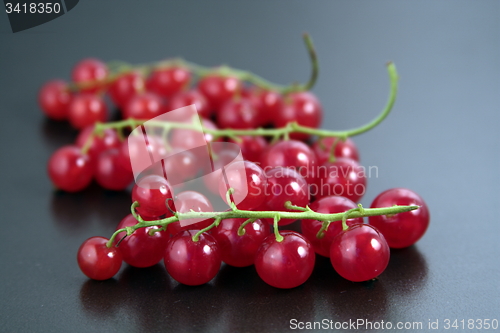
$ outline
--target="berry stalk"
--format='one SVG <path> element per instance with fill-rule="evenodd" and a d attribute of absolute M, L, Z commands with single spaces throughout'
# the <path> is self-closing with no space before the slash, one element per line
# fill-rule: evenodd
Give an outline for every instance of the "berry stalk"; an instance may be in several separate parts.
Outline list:
<path fill-rule="evenodd" d="M 187 213 L 174 212 L 174 216 L 158 220 L 150 221 L 145 221 L 137 214 L 135 210 L 138 206 L 138 202 L 134 202 L 131 207 L 131 211 L 138 222 L 136 225 L 116 230 L 106 245 L 111 248 L 116 237 L 121 232 L 126 232 L 129 236 L 136 230 L 140 228 L 154 226 L 162 226 L 164 231 L 169 224 L 182 220 L 196 218 L 203 218 L 207 219 L 215 217 L 215 222 L 210 226 L 202 230 L 193 237 L 193 241 L 196 241 L 196 236 L 218 225 L 221 220 L 232 218 L 240 218 L 253 219 L 270 218 L 275 220 L 274 227 L 277 240 L 281 237 L 277 229 L 277 222 L 281 219 L 307 219 L 323 221 L 324 224 L 321 232 L 325 231 L 331 222 L 340 221 L 353 218 L 386 215 L 391 215 L 411 211 L 419 208 L 419 206 L 398 206 L 379 208 L 371 208 L 365 209 L 361 207 L 340 213 L 326 214 L 316 212 L 307 207 L 303 208 L 303 211 L 292 212 L 280 211 L 254 211 L 240 210 L 233 206 L 231 210 L 223 212 L 185 212 Z"/>
<path fill-rule="evenodd" d="M 215 74 L 221 76 L 230 76 L 252 84 L 266 90 L 272 90 L 284 94 L 294 92 L 310 90 L 314 85 L 317 79 L 319 71 L 319 67 L 317 55 L 311 37 L 305 32 L 303 39 L 307 50 L 311 64 L 311 74 L 309 80 L 303 84 L 294 83 L 286 86 L 273 83 L 251 72 L 230 67 L 225 65 L 216 67 L 208 67 L 189 62 L 181 58 L 165 60 L 151 63 L 134 65 L 121 61 L 112 61 L 107 64 L 111 70 L 111 74 L 104 81 L 95 82 L 77 83 L 70 85 L 69 89 L 72 91 L 84 90 L 105 84 L 109 84 L 125 73 L 133 71 L 139 72 L 146 76 L 154 70 L 172 67 L 178 67 L 187 69 L 197 77 L 201 78 L 205 76 Z"/>

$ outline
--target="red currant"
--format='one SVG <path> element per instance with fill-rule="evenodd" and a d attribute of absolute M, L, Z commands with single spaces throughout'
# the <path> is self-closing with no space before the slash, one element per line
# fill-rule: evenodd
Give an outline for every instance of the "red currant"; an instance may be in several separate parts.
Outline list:
<path fill-rule="evenodd" d="M 323 237 L 319 239 L 316 236 L 322 226 L 323 222 L 316 220 L 303 219 L 301 223 L 302 234 L 310 241 L 316 253 L 329 258 L 331 244 L 335 236 L 337 236 L 342 230 L 342 226 L 341 221 L 331 222 Z M 355 203 L 346 198 L 338 196 L 328 196 L 313 202 L 309 207 L 315 212 L 327 214 L 340 213 L 358 207 Z M 353 218 L 346 221 L 348 226 L 355 224 L 363 224 L 363 218 Z"/>
<path fill-rule="evenodd" d="M 67 118 L 68 114 L 68 109 L 71 98 L 71 95 L 67 85 L 63 80 L 53 80 L 44 84 L 41 88 L 38 95 L 38 101 L 41 108 L 44 113 L 50 118 L 56 120 L 63 120 Z"/>
<path fill-rule="evenodd" d="M 82 129 L 88 126 L 94 125 L 97 122 L 105 122 L 108 115 L 108 109 L 103 99 L 98 95 L 86 93 L 75 95 L 72 98 L 68 108 L 68 116 L 70 124 L 77 129 Z"/>
<path fill-rule="evenodd" d="M 295 170 L 283 167 L 276 167 L 265 172 L 268 182 L 265 199 L 267 211 L 295 211 L 290 209 L 285 209 L 285 204 L 288 200 L 293 205 L 304 207 L 309 204 L 310 200 L 309 188 L 306 180 L 298 173 Z M 292 219 L 281 219 L 278 225 L 286 225 L 296 221 Z M 265 218 L 264 220 L 270 224 L 273 224 L 273 219 Z"/>
<path fill-rule="evenodd" d="M 419 205 L 419 209 L 394 215 L 373 216 L 369 218 L 369 223 L 377 228 L 384 236 L 388 244 L 392 248 L 404 248 L 412 245 L 418 241 L 424 234 L 428 227 L 430 219 L 429 209 L 423 199 L 416 193 L 408 189 L 402 188 L 394 188 L 385 191 L 378 195 L 372 203 L 371 208 L 388 207 L 396 205 Z"/>
<path fill-rule="evenodd" d="M 92 180 L 93 168 L 90 157 L 87 155 L 82 153 L 80 148 L 73 146 L 64 146 L 56 151 L 51 157 L 48 163 L 48 172 L 50 178 L 56 187 L 68 192 L 76 192 L 82 190 L 88 186 Z"/>
<path fill-rule="evenodd" d="M 273 234 L 269 235 L 263 242 L 259 248 L 255 257 L 255 267 L 259 276 L 268 284 L 274 287 L 287 289 L 296 287 L 304 283 L 311 276 L 315 262 L 315 254 L 309 241 L 300 234 L 293 231 L 280 231 L 284 241 L 278 242 Z"/>
<path fill-rule="evenodd" d="M 177 93 L 185 89 L 189 85 L 191 73 L 187 69 L 180 67 L 171 67 L 169 68 L 160 68 L 153 71 L 147 81 L 146 85 L 148 90 L 156 93 L 161 96 L 168 98 Z"/>
<path fill-rule="evenodd" d="M 359 161 L 359 155 L 358 150 L 356 146 L 352 140 L 348 138 L 344 141 L 338 139 L 333 137 L 322 138 L 318 140 L 311 146 L 317 157 L 318 164 L 322 165 L 330 160 L 330 153 L 332 145 L 335 144 L 334 153 L 334 157 L 339 158 L 349 158 L 354 160 Z"/>
<path fill-rule="evenodd" d="M 218 112 L 217 117 L 218 125 L 222 128 L 245 129 L 249 129 L 256 128 L 259 124 L 258 113 L 253 107 L 250 102 L 244 99 L 239 99 L 237 100 L 230 100 L 223 104 Z"/>
<path fill-rule="evenodd" d="M 187 129 L 173 129 L 171 139 L 171 144 L 174 148 L 178 148 L 183 150 L 187 150 L 202 146 L 205 146 L 207 142 L 213 142 L 213 135 L 206 133 L 204 135 L 199 132 L 195 130 Z M 213 129 L 218 129 L 216 125 L 211 121 L 202 117 L 201 123 L 204 128 Z"/>
<path fill-rule="evenodd" d="M 377 229 L 370 225 L 364 224 L 356 224 L 343 231 L 333 239 L 330 251 L 330 259 L 334 268 L 340 275 L 348 280 L 356 282 L 366 281 L 375 278 L 383 272 L 388 264 L 390 256 L 390 250 L 384 237 Z"/>
<path fill-rule="evenodd" d="M 103 88 L 109 72 L 106 64 L 99 60 L 94 58 L 87 58 L 77 63 L 73 69 L 71 74 L 73 82 L 77 83 L 82 85 L 81 91 L 83 91 L 91 93 L 96 92 Z"/>
<path fill-rule="evenodd" d="M 235 162 L 224 168 L 225 172 L 226 178 L 222 177 L 219 181 L 219 195 L 226 201 L 226 194 L 230 187 L 233 189 L 232 198 L 233 201 L 240 210 L 251 210 L 257 208 L 264 202 L 267 183 L 267 178 L 263 170 L 255 163 L 247 161 L 242 161 L 240 162 Z"/>
<path fill-rule="evenodd" d="M 188 230 L 178 234 L 169 240 L 165 253 L 164 261 L 166 269 L 173 279 L 183 284 L 193 286 L 205 284 L 213 279 L 217 274 L 220 268 L 221 262 L 220 252 L 217 243 L 213 237 L 205 232 L 201 234 L 198 241 L 194 242 L 192 238 L 197 231 Z"/>
<path fill-rule="evenodd" d="M 139 205 L 136 209 L 140 215 L 151 216 L 160 216 L 166 214 L 171 211 L 167 208 L 167 203 L 173 209 L 173 205 L 171 201 L 167 202 L 168 199 L 172 199 L 172 192 L 170 185 L 166 179 L 158 175 L 148 175 L 139 180 L 134 186 L 132 192 L 132 202 L 138 201 Z"/>
<path fill-rule="evenodd" d="M 296 93 L 293 93 L 287 96 L 287 100 L 285 100 L 285 105 L 281 108 L 279 113 L 274 114 L 274 123 L 276 127 L 284 127 L 290 122 L 296 122 L 300 125 L 308 127 L 317 128 L 320 126 L 322 118 L 322 107 L 315 95 L 309 92 L 300 92 Z M 308 139 L 309 135 L 302 133 L 293 133 L 289 136 L 293 139 L 302 140 Z"/>
<path fill-rule="evenodd" d="M 227 76 L 229 77 L 224 77 L 217 75 L 209 75 L 204 77 L 200 80 L 198 84 L 198 88 L 200 92 L 204 94 L 213 110 L 218 110 L 222 104 L 230 99 L 241 91 L 242 87 L 241 81 L 235 77 Z"/>
<path fill-rule="evenodd" d="M 155 94 L 150 92 L 143 92 L 145 93 L 138 94 L 130 98 L 128 102 L 124 106 L 123 110 L 123 114 L 124 118 L 129 118 L 146 120 L 151 119 L 160 115 L 166 112 L 166 109 L 163 102 L 162 98 Z"/>
<path fill-rule="evenodd" d="M 96 160 L 100 154 L 106 150 L 114 148 L 120 148 L 121 144 L 120 140 L 116 132 L 112 129 L 107 129 L 103 131 L 102 136 L 97 135 L 93 135 L 92 141 L 88 150 L 88 153 L 92 160 Z M 94 126 L 88 126 L 83 129 L 79 134 L 76 140 L 76 146 L 81 148 L 85 146 L 89 137 L 94 131 Z"/>
<path fill-rule="evenodd" d="M 116 247 L 107 248 L 106 244 L 109 240 L 103 237 L 91 237 L 84 242 L 80 247 L 77 254 L 77 258 L 78 264 L 82 272 L 88 277 L 95 280 L 105 280 L 113 277 L 119 270 L 122 264 L 122 256 Z"/>
<path fill-rule="evenodd" d="M 184 191 L 176 195 L 175 206 L 175 210 L 180 213 L 186 213 L 191 211 L 198 212 L 213 212 L 213 207 L 209 199 L 202 194 L 198 192 L 194 191 Z M 182 231 L 195 229 L 199 230 L 204 229 L 214 222 L 212 219 L 204 219 L 206 220 L 199 221 L 194 224 L 192 220 L 186 220 L 183 222 L 184 226 L 181 226 L 179 221 L 172 223 L 168 225 L 168 230 L 172 236 Z"/>
<path fill-rule="evenodd" d="M 212 110 L 207 100 L 204 95 L 197 90 L 191 90 L 189 91 L 182 91 L 172 96 L 169 102 L 168 110 L 173 110 L 178 109 L 182 107 L 194 104 L 200 117 L 207 118 L 211 117 L 212 113 Z"/>
<path fill-rule="evenodd" d="M 131 266 L 142 268 L 152 266 L 156 264 L 162 259 L 169 237 L 168 231 L 160 231 L 154 232 L 151 236 L 150 231 L 160 229 L 159 225 L 150 227 L 139 228 L 133 232 L 130 236 L 125 237 L 119 244 L 119 249 L 123 256 L 123 260 Z M 116 230 L 117 230 L 137 224 L 137 220 L 129 213 L 119 224 Z M 120 232 L 115 239 L 116 243 L 125 236 L 125 232 Z M 148 218 L 148 220 L 154 220 L 157 218 Z"/>
<path fill-rule="evenodd" d="M 118 107 L 123 108 L 132 97 L 139 93 L 143 91 L 145 84 L 144 79 L 140 72 L 132 71 L 123 74 L 118 77 L 108 88 L 108 92 L 110 96 L 113 101 Z"/>
<path fill-rule="evenodd" d="M 96 161 L 95 174 L 96 182 L 105 189 L 119 191 L 126 189 L 128 186 L 134 179 L 133 174 L 122 165 L 121 160 L 122 157 L 118 149 L 110 149 L 101 153 Z"/>
<path fill-rule="evenodd" d="M 242 155 L 244 159 L 253 162 L 260 162 L 261 154 L 264 152 L 268 145 L 267 141 L 261 136 L 241 136 L 243 137 L 238 137 L 242 140 L 239 142 L 233 139 L 229 139 L 228 141 L 236 144 L 240 147 Z"/>
<path fill-rule="evenodd" d="M 255 256 L 258 249 L 265 238 L 271 233 L 269 226 L 258 219 L 252 223 L 247 224 L 244 228 L 245 234 L 241 236 L 237 234 L 239 226 L 247 219 L 239 218 L 227 219 L 222 220 L 218 227 L 211 230 L 211 234 L 216 240 L 219 246 L 222 261 L 229 265 L 236 267 L 245 267 L 254 264 Z"/>
<path fill-rule="evenodd" d="M 301 141 L 291 140 L 287 140 L 285 141 L 281 141 L 269 147 L 261 156 L 261 165 L 264 170 L 279 166 L 291 168 L 296 171 L 307 180 L 310 185 L 316 183 L 316 175 L 318 167 L 316 157 L 310 147 Z"/>
<path fill-rule="evenodd" d="M 366 189 L 366 176 L 364 168 L 357 162 L 353 160 L 345 158 L 339 158 L 333 163 L 327 163 L 318 169 L 318 174 L 317 187 L 312 193 L 318 198 L 320 198 L 333 195 L 345 197 L 357 203 L 365 193 Z"/>

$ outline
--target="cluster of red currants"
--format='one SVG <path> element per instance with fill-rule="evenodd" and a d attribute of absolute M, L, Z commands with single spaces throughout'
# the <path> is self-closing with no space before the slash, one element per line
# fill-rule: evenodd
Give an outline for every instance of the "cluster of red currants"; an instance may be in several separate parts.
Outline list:
<path fill-rule="evenodd" d="M 406 189 L 393 189 L 382 193 L 373 202 L 371 208 L 391 207 L 395 205 L 421 206 L 418 210 L 392 215 L 370 216 L 368 225 L 359 217 L 328 223 L 323 219 L 311 219 L 307 212 L 329 214 L 357 211 L 363 216 L 363 208 L 357 205 L 366 190 L 366 174 L 359 162 L 358 150 L 350 138 L 325 137 L 313 142 L 308 132 L 292 131 L 281 140 L 270 141 L 259 135 L 230 136 L 225 140 L 238 144 L 245 161 L 232 163 L 223 174 L 214 172 L 205 184 L 209 193 L 218 193 L 222 200 L 239 197 L 232 217 L 220 219 L 215 216 L 196 223 L 181 221 L 178 216 L 192 212 L 213 212 L 213 205 L 204 193 L 188 190 L 175 194 L 167 178 L 154 173 L 141 178 L 132 189 L 133 214 L 126 216 L 116 228 L 121 231 L 110 240 L 102 237 L 92 237 L 84 242 L 78 252 L 78 262 L 82 272 L 92 279 L 102 280 L 113 277 L 119 270 L 123 261 L 134 267 L 150 267 L 163 259 L 168 272 L 175 280 L 188 285 L 200 285 L 208 282 L 216 276 L 222 262 L 237 267 L 255 265 L 258 274 L 266 283 L 279 288 L 293 288 L 305 282 L 312 273 L 316 253 L 330 258 L 333 266 L 340 275 L 352 281 L 365 281 L 376 277 L 383 272 L 389 261 L 389 247 L 400 248 L 412 245 L 424 234 L 429 223 L 429 214 L 426 204 L 416 193 Z M 125 190 L 132 182 L 133 137 L 123 141 L 123 128 L 97 130 L 96 122 L 105 122 L 108 116 L 104 93 L 108 94 L 125 119 L 147 120 L 187 105 L 195 104 L 204 128 L 214 130 L 222 129 L 249 130 L 260 128 L 282 128 L 294 123 L 312 129 L 319 128 L 322 116 L 322 106 L 312 93 L 304 91 L 281 92 L 248 84 L 238 77 L 216 71 L 202 76 L 196 82 L 189 68 L 181 66 L 156 66 L 146 73 L 132 69 L 111 74 L 105 64 L 96 59 L 85 59 L 76 65 L 72 74 L 73 83 L 69 85 L 59 80 L 49 82 L 42 87 L 39 96 L 40 106 L 48 117 L 59 120 L 68 119 L 72 126 L 81 130 L 75 145 L 63 147 L 53 154 L 48 165 L 49 175 L 56 188 L 73 193 L 85 189 L 93 179 L 107 190 Z M 163 165 L 167 174 L 182 174 L 184 178 L 194 178 L 199 162 L 190 149 L 198 138 L 194 130 L 174 128 L 170 144 L 150 138 L 147 143 L 149 151 L 176 150 L 172 165 Z M 276 229 L 294 222 L 298 218 L 281 217 L 293 212 L 303 212 L 302 233 Z M 213 161 L 216 170 L 221 169 L 233 156 L 220 151 Z M 244 211 L 258 212 L 260 217 L 248 221 Z M 221 137 L 205 134 L 206 142 L 221 141 Z M 138 229 L 141 221 L 159 221 Z M 228 198 L 228 187 L 233 191 Z"/>

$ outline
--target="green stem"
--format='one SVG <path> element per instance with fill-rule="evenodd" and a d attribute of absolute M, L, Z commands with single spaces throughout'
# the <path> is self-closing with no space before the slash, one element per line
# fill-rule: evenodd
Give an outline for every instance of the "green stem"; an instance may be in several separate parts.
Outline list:
<path fill-rule="evenodd" d="M 135 225 L 124 229 L 117 230 L 110 239 L 106 246 L 111 247 L 116 236 L 120 232 L 126 231 L 128 236 L 137 229 L 142 227 L 157 226 L 161 226 L 165 227 L 171 223 L 186 219 L 199 218 L 204 219 L 215 218 L 218 220 L 201 232 L 207 231 L 219 224 L 221 220 L 232 218 L 239 218 L 254 219 L 269 218 L 274 219 L 275 229 L 275 234 L 278 241 L 282 238 L 278 230 L 278 221 L 281 219 L 308 219 L 321 221 L 329 223 L 342 220 L 343 218 L 348 219 L 362 217 L 385 215 L 391 215 L 418 209 L 420 206 L 395 206 L 391 207 L 362 209 L 358 208 L 346 212 L 330 214 L 319 213 L 311 210 L 287 212 L 285 211 L 249 211 L 236 209 L 223 212 L 194 212 L 194 211 L 183 213 L 177 212 L 174 216 L 163 219 L 152 221 L 145 221 L 134 211 L 138 203 L 133 203 L 131 210 L 136 218 L 139 222 Z M 327 230 L 325 229 L 319 231 Z"/>
<path fill-rule="evenodd" d="M 236 129 L 212 129 L 187 123 L 169 122 L 146 120 L 130 119 L 107 123 L 99 123 L 95 125 L 94 133 L 101 133 L 106 129 L 110 129 L 121 130 L 128 127 L 133 129 L 147 121 L 149 126 L 162 128 L 167 131 L 173 128 L 188 129 L 199 131 L 201 130 L 205 133 L 210 134 L 217 138 L 222 137 L 253 136 L 264 136 L 276 138 L 287 137 L 292 133 L 303 133 L 317 136 L 321 138 L 326 137 L 337 137 L 344 140 L 348 137 L 358 135 L 368 131 L 376 126 L 385 119 L 392 109 L 396 98 L 398 77 L 396 68 L 392 62 L 387 65 L 391 88 L 387 104 L 380 114 L 370 123 L 354 129 L 342 131 L 332 131 L 302 126 L 294 122 L 280 128 Z M 91 143 L 87 143 L 84 148 L 88 146 Z M 88 136 L 90 141 L 92 136 Z"/>
<path fill-rule="evenodd" d="M 317 56 L 312 40 L 308 34 L 304 34 L 303 39 L 308 52 L 311 63 L 311 75 L 308 81 L 304 84 L 292 84 L 285 86 L 273 83 L 263 78 L 248 71 L 232 68 L 227 66 L 211 67 L 207 67 L 192 63 L 179 58 L 144 64 L 133 65 L 120 61 L 112 61 L 108 63 L 111 73 L 105 80 L 96 82 L 75 83 L 70 85 L 69 89 L 73 91 L 89 88 L 96 86 L 104 86 L 113 82 L 126 72 L 135 71 L 141 72 L 145 76 L 156 69 L 172 67 L 181 67 L 187 69 L 197 77 L 202 77 L 207 75 L 216 74 L 222 76 L 230 76 L 238 78 L 239 80 L 247 82 L 266 90 L 273 90 L 285 94 L 292 92 L 310 90 L 314 85 L 318 76 L 319 68 Z"/>

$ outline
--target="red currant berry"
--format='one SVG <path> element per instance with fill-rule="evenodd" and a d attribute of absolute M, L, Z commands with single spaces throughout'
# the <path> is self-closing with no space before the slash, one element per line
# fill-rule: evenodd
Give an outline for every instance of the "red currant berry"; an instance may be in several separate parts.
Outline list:
<path fill-rule="evenodd" d="M 256 103 L 261 125 L 265 125 L 271 122 L 273 115 L 280 113 L 283 106 L 283 99 L 281 94 L 275 91 L 261 90 L 256 93 L 260 102 Z"/>
<path fill-rule="evenodd" d="M 162 98 L 157 95 L 153 93 L 147 92 L 143 92 L 145 93 L 138 94 L 130 98 L 128 102 L 124 106 L 123 110 L 123 114 L 124 118 L 129 118 L 147 120 L 151 119 L 158 116 L 162 114 L 166 111 Z"/>
<path fill-rule="evenodd" d="M 91 237 L 84 242 L 80 247 L 77 254 L 77 258 L 78 264 L 82 272 L 88 277 L 95 280 L 105 280 L 113 277 L 119 270 L 122 264 L 122 256 L 118 248 L 114 247 L 109 248 L 105 245 L 109 240 L 103 237 Z"/>
<path fill-rule="evenodd" d="M 288 102 L 281 108 L 279 113 L 274 114 L 274 123 L 276 127 L 284 127 L 290 122 L 296 122 L 300 125 L 308 127 L 317 128 L 320 126 L 322 118 L 322 107 L 315 95 L 309 92 L 299 92 L 297 93 L 293 93 L 287 96 Z M 293 139 L 302 140 L 307 139 L 310 135 L 302 133 L 293 133 L 289 136 Z"/>
<path fill-rule="evenodd" d="M 41 88 L 38 95 L 38 101 L 41 108 L 44 113 L 50 118 L 56 120 L 63 120 L 67 118 L 68 114 L 68 109 L 71 99 L 71 95 L 67 85 L 65 81 L 59 80 L 53 80 L 44 84 Z"/>
<path fill-rule="evenodd" d="M 126 189 L 133 180 L 133 174 L 122 165 L 121 160 L 122 157 L 118 149 L 109 149 L 109 150 L 102 152 L 97 159 L 95 170 L 95 178 L 97 183 L 105 189 L 119 191 Z"/>
<path fill-rule="evenodd" d="M 344 141 L 338 139 L 333 137 L 329 137 L 318 140 L 311 146 L 317 157 L 318 163 L 320 166 L 329 161 L 330 157 L 331 147 L 335 143 L 334 153 L 334 157 L 339 158 L 347 158 L 359 161 L 359 155 L 358 150 L 356 146 L 352 140 L 348 138 Z"/>
<path fill-rule="evenodd" d="M 200 80 L 198 84 L 198 88 L 200 92 L 204 94 L 213 110 L 218 110 L 223 103 L 229 100 L 241 91 L 242 87 L 241 81 L 234 77 L 224 77 L 217 75 L 209 75 L 204 77 Z"/>
<path fill-rule="evenodd" d="M 211 166 L 205 166 L 207 170 L 206 174 L 203 178 L 204 184 L 209 191 L 214 194 L 220 194 L 219 188 L 222 177 L 222 168 L 227 166 L 234 161 L 237 157 L 237 152 L 230 150 L 224 150 L 219 153 L 215 155 L 217 159 L 213 158 L 214 154 L 212 154 L 213 162 L 213 171 Z"/>
<path fill-rule="evenodd" d="M 223 104 L 218 112 L 217 119 L 218 124 L 222 128 L 245 129 L 249 129 L 256 128 L 259 124 L 258 114 L 257 112 L 250 103 L 250 102 L 244 99 L 237 100 L 230 100 Z"/>
<path fill-rule="evenodd" d="M 93 135 L 92 141 L 88 150 L 88 153 L 92 160 L 96 160 L 100 154 L 106 150 L 114 148 L 120 148 L 121 144 L 120 140 L 116 132 L 112 129 L 107 129 L 103 131 L 102 136 L 97 135 Z M 86 144 L 89 137 L 94 131 L 94 126 L 88 126 L 81 131 L 78 136 L 76 140 L 76 146 L 83 148 Z"/>
<path fill-rule="evenodd" d="M 366 281 L 375 278 L 383 272 L 388 264 L 390 256 L 390 250 L 384 237 L 377 229 L 370 225 L 364 224 L 357 224 L 350 227 L 345 231 L 342 232 L 333 239 L 330 251 L 330 259 L 333 266 L 337 273 L 348 280 L 356 282 Z"/>
<path fill-rule="evenodd" d="M 105 122 L 108 114 L 108 109 L 103 99 L 98 95 L 86 93 L 75 95 L 72 98 L 68 108 L 68 116 L 70 124 L 77 129 L 82 129 L 88 126 L 94 125 L 97 122 Z"/>
<path fill-rule="evenodd" d="M 212 113 L 212 110 L 207 100 L 204 95 L 197 90 L 191 90 L 189 91 L 182 91 L 172 96 L 169 102 L 168 110 L 173 110 L 178 109 L 182 107 L 194 104 L 200 117 L 207 118 L 211 117 Z"/>
<path fill-rule="evenodd" d="M 177 93 L 185 89 L 189 85 L 191 73 L 187 69 L 179 67 L 171 67 L 169 68 L 163 68 L 154 70 L 151 74 L 147 81 L 146 85 L 148 90 L 154 92 L 159 95 L 168 98 Z"/>
<path fill-rule="evenodd" d="M 169 154 L 168 158 L 164 158 L 164 167 L 169 183 L 174 186 L 183 182 L 194 179 L 198 171 L 198 163 L 196 154 L 189 150 L 182 150 L 174 148 Z"/>
<path fill-rule="evenodd" d="M 166 214 L 171 211 L 167 207 L 167 200 L 172 198 L 172 191 L 168 182 L 165 178 L 157 175 L 148 175 L 138 181 L 134 186 L 132 192 L 132 202 L 139 202 L 139 207 L 135 208 L 140 215 L 151 216 L 160 216 Z M 170 199 L 168 204 L 172 209 L 174 207 Z"/>
<path fill-rule="evenodd" d="M 195 191 L 184 191 L 176 195 L 175 206 L 175 210 L 180 213 L 186 213 L 191 211 L 198 212 L 213 212 L 213 207 L 211 203 L 207 197 L 200 193 Z M 195 223 L 191 220 L 185 220 L 182 227 L 179 221 L 172 223 L 168 225 L 168 230 L 171 235 L 175 235 L 182 231 L 195 229 L 199 230 L 203 229 L 207 227 L 213 223 L 213 219 L 206 219 Z"/>
<path fill-rule="evenodd" d="M 243 158 L 248 161 L 255 162 L 260 162 L 261 154 L 264 152 L 268 145 L 267 141 L 261 136 L 243 136 L 238 138 L 242 140 L 238 143 L 236 140 L 230 139 L 228 141 L 236 144 L 240 147 Z"/>
<path fill-rule="evenodd" d="M 416 193 L 408 189 L 402 188 L 394 188 L 385 191 L 378 195 L 372 203 L 371 208 L 390 207 L 396 205 L 419 205 L 419 209 L 394 215 L 373 216 L 369 218 L 369 223 L 377 228 L 384 236 L 388 244 L 392 248 L 404 248 L 412 245 L 418 241 L 424 234 L 428 227 L 430 219 L 429 209 L 423 199 Z"/>
<path fill-rule="evenodd" d="M 120 152 L 122 156 L 122 160 L 124 167 L 128 170 L 133 171 L 131 162 L 134 161 L 134 164 L 144 168 L 149 166 L 150 156 L 152 156 L 154 160 L 158 161 L 167 155 L 167 151 L 163 140 L 157 136 L 149 135 L 147 137 L 148 139 L 146 143 L 143 135 L 131 135 L 122 144 L 120 148 Z M 163 171 L 159 172 L 156 172 L 157 175 L 163 175 Z M 159 166 L 161 170 L 161 165 L 158 164 L 154 166 L 156 171 L 156 166 Z M 140 173 L 143 170 L 139 170 Z"/>
<path fill-rule="evenodd" d="M 101 61 L 97 59 L 91 58 L 87 58 L 77 63 L 73 69 L 71 74 L 73 82 L 83 85 L 80 90 L 91 93 L 97 92 L 105 86 L 105 82 L 107 78 L 109 72 L 106 64 Z"/>
<path fill-rule="evenodd" d="M 108 92 L 112 100 L 118 107 L 123 108 L 132 97 L 144 90 L 145 83 L 141 73 L 133 71 L 122 74 L 108 87 Z"/>
<path fill-rule="evenodd" d="M 213 135 L 206 133 L 203 135 L 199 132 L 195 130 L 185 129 L 174 129 L 172 131 L 171 142 L 170 142 L 173 147 L 183 150 L 189 150 L 201 146 L 205 146 L 207 142 L 213 142 Z M 212 121 L 202 118 L 201 123 L 204 128 L 213 129 L 219 129 Z"/>
<path fill-rule="evenodd" d="M 57 150 L 51 157 L 48 163 L 48 170 L 49 176 L 55 186 L 60 189 L 69 192 L 76 192 L 82 190 L 88 186 L 92 179 L 93 171 L 93 167 L 89 156 L 81 152 L 81 149 L 75 146 L 66 146 Z"/>
<path fill-rule="evenodd" d="M 323 222 L 316 220 L 310 220 L 304 219 L 301 223 L 302 234 L 310 241 L 316 253 L 329 258 L 331 244 L 333 240 L 342 230 L 342 226 L 341 221 L 331 222 L 323 237 L 319 239 L 316 236 L 322 226 Z M 355 203 L 346 198 L 338 196 L 328 196 L 313 202 L 309 207 L 316 212 L 326 214 L 340 213 L 358 207 Z M 346 221 L 348 226 L 355 224 L 363 224 L 363 218 L 353 218 Z"/>
<path fill-rule="evenodd" d="M 285 210 L 285 204 L 288 200 L 293 205 L 304 207 L 309 204 L 310 200 L 309 189 L 307 181 L 298 173 L 295 170 L 283 167 L 276 167 L 265 172 L 268 183 L 265 196 L 266 208 L 267 211 L 295 211 L 286 209 Z M 286 225 L 296 221 L 292 219 L 281 219 L 278 225 Z M 270 224 L 273 224 L 273 219 L 265 218 L 264 220 Z"/>
<path fill-rule="evenodd" d="M 215 239 L 210 235 L 206 233 L 201 234 L 198 241 L 194 242 L 191 238 L 198 232 L 189 230 L 178 234 L 169 240 L 165 253 L 164 260 L 165 266 L 169 274 L 177 281 L 183 284 L 193 286 L 205 284 L 213 279 L 217 274 L 220 268 L 221 260 L 219 249 Z"/>
<path fill-rule="evenodd" d="M 245 234 L 240 237 L 237 233 L 240 226 L 247 219 L 239 218 L 227 219 L 222 220 L 218 227 L 211 230 L 211 234 L 216 240 L 219 246 L 222 261 L 229 265 L 236 267 L 245 267 L 254 264 L 255 256 L 258 249 L 265 238 L 271 233 L 269 226 L 258 219 L 252 223 L 247 224 L 244 228 Z"/>
<path fill-rule="evenodd" d="M 291 140 L 286 141 L 281 141 L 269 147 L 261 156 L 261 166 L 266 170 L 274 167 L 281 166 L 290 168 L 296 171 L 307 180 L 310 185 L 316 183 L 318 168 L 316 157 L 310 147 L 301 141 Z"/>
<path fill-rule="evenodd" d="M 315 254 L 309 241 L 300 234 L 293 231 L 281 231 L 280 233 L 283 237 L 283 241 L 279 242 L 276 239 L 274 234 L 269 235 L 263 242 L 259 248 L 255 257 L 255 267 L 262 280 L 273 287 L 286 289 L 296 287 L 304 283 L 311 276 L 315 262 Z"/>
<path fill-rule="evenodd" d="M 133 232 L 130 236 L 125 237 L 119 244 L 119 249 L 123 256 L 123 260 L 131 266 L 142 268 L 152 266 L 156 264 L 162 259 L 169 237 L 168 231 L 158 231 L 151 234 L 152 230 L 157 230 L 161 228 L 158 226 L 149 227 L 139 228 Z M 137 224 L 137 220 L 130 214 L 121 221 L 116 230 L 117 230 Z M 116 243 L 125 236 L 125 232 L 120 232 L 115 239 Z M 148 218 L 148 220 L 155 220 L 152 218 Z"/>
<path fill-rule="evenodd" d="M 265 199 L 266 188 L 267 184 L 267 178 L 263 170 L 255 163 L 247 161 L 243 161 L 239 162 L 235 162 L 224 168 L 225 172 L 226 178 L 222 177 L 219 181 L 219 193 L 223 200 L 226 201 L 226 194 L 230 187 L 233 189 L 232 200 L 240 210 L 251 210 L 261 206 Z"/>
<path fill-rule="evenodd" d="M 365 193 L 366 189 L 366 176 L 364 168 L 355 161 L 347 158 L 339 158 L 333 163 L 327 163 L 318 169 L 318 175 L 317 188 L 311 191 L 318 198 L 332 195 L 345 197 L 357 203 Z"/>

